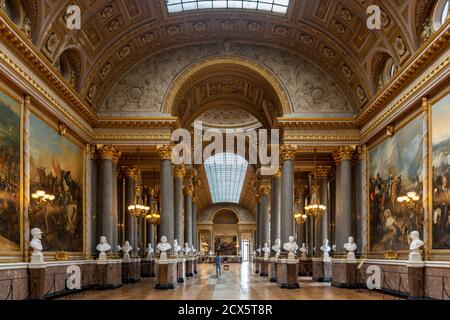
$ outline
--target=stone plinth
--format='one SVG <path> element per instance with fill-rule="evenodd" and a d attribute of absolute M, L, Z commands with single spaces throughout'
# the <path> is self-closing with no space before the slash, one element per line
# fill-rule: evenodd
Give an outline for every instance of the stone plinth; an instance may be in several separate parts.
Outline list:
<path fill-rule="evenodd" d="M 97 261 L 97 289 L 103 290 L 106 289 L 113 289 L 122 286 L 122 260 L 108 260 L 104 261 Z"/>
<path fill-rule="evenodd" d="M 180 283 L 184 283 L 186 280 L 186 259 L 184 258 L 179 258 L 177 264 L 177 282 Z"/>
<path fill-rule="evenodd" d="M 323 258 L 313 258 L 312 261 L 313 277 L 313 281 L 320 282 L 331 282 L 332 276 L 332 268 L 331 261 L 326 259 L 325 261 Z"/>
<path fill-rule="evenodd" d="M 270 273 L 269 271 L 270 282 L 276 283 L 277 281 L 277 266 L 276 259 L 274 258 L 270 258 L 268 263 L 270 266 Z"/>
<path fill-rule="evenodd" d="M 141 269 L 140 271 L 141 263 L 141 259 L 130 259 L 130 261 L 128 262 L 122 262 L 122 282 L 125 283 L 133 283 L 137 282 L 141 280 Z"/>
<path fill-rule="evenodd" d="M 199 263 L 198 259 L 199 261 L 198 257 L 195 257 L 194 260 L 194 274 L 198 274 L 198 261 Z"/>
<path fill-rule="evenodd" d="M 29 272 L 30 280 L 29 284 L 30 300 L 42 300 L 46 294 L 45 289 L 46 271 L 46 267 L 45 263 L 40 264 L 41 263 L 29 264 Z"/>
<path fill-rule="evenodd" d="M 279 259 L 277 262 L 277 285 L 282 288 L 291 289 L 295 289 L 300 288 L 298 281 L 298 260 Z"/>
<path fill-rule="evenodd" d="M 186 277 L 193 277 L 195 272 L 195 263 L 194 258 L 186 258 Z"/>
<path fill-rule="evenodd" d="M 155 277 L 155 260 L 153 259 L 145 259 L 141 261 L 141 277 Z"/>
<path fill-rule="evenodd" d="M 161 290 L 175 289 L 178 285 L 177 280 L 177 265 L 178 261 L 177 259 L 161 260 L 157 259 L 155 264 L 156 268 L 156 283 L 155 288 Z"/>
<path fill-rule="evenodd" d="M 409 299 L 413 300 L 424 299 L 424 262 L 407 262 L 408 278 L 408 289 Z"/>
<path fill-rule="evenodd" d="M 301 258 L 299 262 L 299 270 L 298 275 L 301 277 L 312 277 L 313 275 L 313 263 L 311 259 L 305 258 L 307 259 Z"/>
<path fill-rule="evenodd" d="M 260 272 L 261 262 L 261 258 L 259 257 L 255 257 L 255 259 L 254 272 L 257 274 L 261 273 Z"/>
<path fill-rule="evenodd" d="M 347 288 L 355 288 L 359 286 L 358 281 L 358 262 L 354 260 L 340 259 L 332 259 L 332 285 L 336 287 Z"/>
<path fill-rule="evenodd" d="M 269 273 L 269 260 L 267 259 L 262 259 L 260 263 L 260 276 L 264 277 L 268 277 Z"/>

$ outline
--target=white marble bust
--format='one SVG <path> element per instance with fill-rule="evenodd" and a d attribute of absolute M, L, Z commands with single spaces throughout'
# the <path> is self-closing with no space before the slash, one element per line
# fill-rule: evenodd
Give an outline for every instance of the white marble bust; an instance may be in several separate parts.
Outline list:
<path fill-rule="evenodd" d="M 295 238 L 292 236 L 289 237 L 289 242 L 288 242 L 283 245 L 283 249 L 287 251 L 288 251 L 288 260 L 294 260 L 295 258 L 295 253 L 299 248 L 298 244 L 295 242 Z"/>
<path fill-rule="evenodd" d="M 148 260 L 152 259 L 154 252 L 154 248 L 153 248 L 151 243 L 148 244 L 147 253 L 147 259 L 150 259 Z"/>
<path fill-rule="evenodd" d="M 355 253 L 355 252 L 357 249 L 357 245 L 354 241 L 354 238 L 350 236 L 348 239 L 348 243 L 344 244 L 344 248 L 347 252 L 347 260 L 351 260 L 352 261 L 356 260 Z"/>
<path fill-rule="evenodd" d="M 181 247 L 179 244 L 177 239 L 174 240 L 174 244 L 173 246 L 175 255 L 178 255 L 182 248 Z"/>
<path fill-rule="evenodd" d="M 256 250 L 259 256 L 260 254 L 261 256 L 262 250 L 262 248 L 260 247 Z"/>
<path fill-rule="evenodd" d="M 264 251 L 264 258 L 267 259 L 269 258 L 270 252 L 271 251 L 267 243 L 265 243 L 263 248 L 262 249 L 263 253 Z"/>
<path fill-rule="evenodd" d="M 210 257 L 211 256 L 215 255 L 214 254 L 214 253 L 211 249 L 209 252 Z"/>
<path fill-rule="evenodd" d="M 42 236 L 42 232 L 39 228 L 35 228 L 31 230 L 31 233 L 32 239 L 30 243 L 30 247 L 34 249 L 33 250 L 31 258 L 31 263 L 35 263 L 39 264 L 44 263 L 44 257 L 42 252 L 43 250 L 42 241 L 41 243 Z"/>
<path fill-rule="evenodd" d="M 272 250 L 276 253 L 275 259 L 276 258 L 277 260 L 281 252 L 281 241 L 280 239 L 276 239 L 275 242 L 274 246 L 272 246 Z"/>
<path fill-rule="evenodd" d="M 307 248 L 305 243 L 302 243 L 302 244 L 299 250 L 301 252 L 302 256 L 300 257 L 305 258 L 307 257 Z"/>
<path fill-rule="evenodd" d="M 423 246 L 424 246 L 424 242 L 420 239 L 420 233 L 417 231 L 412 231 L 410 235 L 411 239 L 410 247 L 409 262 L 422 262 L 422 256 L 420 251 Z"/>
<path fill-rule="evenodd" d="M 105 236 L 101 236 L 100 239 L 100 243 L 97 245 L 96 250 L 100 252 L 99 256 L 99 260 L 103 261 L 106 260 L 107 260 L 107 256 L 106 252 L 111 250 L 111 246 L 108 244 L 107 239 Z"/>
<path fill-rule="evenodd" d="M 183 250 L 185 255 L 189 255 L 192 251 L 192 249 L 190 248 L 188 243 L 186 242 Z"/>
<path fill-rule="evenodd" d="M 166 236 L 162 236 L 160 240 L 160 243 L 158 243 L 157 248 L 160 252 L 160 260 L 167 260 L 167 251 L 169 251 L 172 247 L 168 241 L 167 237 Z"/>
<path fill-rule="evenodd" d="M 329 245 L 329 241 L 330 240 L 326 239 L 323 241 L 323 245 L 320 248 L 320 249 L 323 253 L 323 259 L 326 260 L 330 260 L 329 252 L 331 251 L 331 247 Z"/>
<path fill-rule="evenodd" d="M 125 262 L 129 262 L 130 260 L 130 253 L 133 249 L 129 242 L 130 241 L 125 241 L 121 248 L 119 245 L 118 247 L 119 251 L 122 251 L 124 255 L 123 256 L 123 261 Z"/>

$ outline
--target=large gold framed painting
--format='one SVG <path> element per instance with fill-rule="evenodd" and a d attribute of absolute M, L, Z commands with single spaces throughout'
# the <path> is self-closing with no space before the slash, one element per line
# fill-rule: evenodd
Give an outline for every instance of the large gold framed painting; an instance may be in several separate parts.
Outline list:
<path fill-rule="evenodd" d="M 52 201 L 43 205 L 32 200 L 31 210 L 29 217 L 31 228 L 39 227 L 44 234 L 43 241 L 46 251 L 83 252 L 83 183 L 84 157 L 82 148 L 67 137 L 62 136 L 52 127 L 35 115 L 31 113 L 30 120 L 30 194 L 35 193 L 40 190 L 56 198 Z"/>
<path fill-rule="evenodd" d="M 421 231 L 419 217 L 409 210 L 401 206 L 397 200 L 399 196 L 404 196 L 409 192 L 416 192 L 422 200 L 423 187 L 422 174 L 423 145 L 422 141 L 423 129 L 422 119 L 417 117 L 399 130 L 393 135 L 369 150 L 369 176 L 370 250 L 375 253 L 406 250 L 409 248 L 409 234 L 415 230 Z"/>
<path fill-rule="evenodd" d="M 450 126 L 449 122 L 450 116 L 450 95 L 447 95 L 432 106 L 431 112 L 432 114 L 432 200 L 433 207 L 432 214 L 432 227 L 433 249 L 450 249 L 450 217 L 449 213 L 450 205 L 450 193 L 448 189 L 450 174 Z"/>
<path fill-rule="evenodd" d="M 20 250 L 20 205 L 20 128 L 20 116 L 21 104 L 0 91 L 0 253 L 16 252 Z"/>

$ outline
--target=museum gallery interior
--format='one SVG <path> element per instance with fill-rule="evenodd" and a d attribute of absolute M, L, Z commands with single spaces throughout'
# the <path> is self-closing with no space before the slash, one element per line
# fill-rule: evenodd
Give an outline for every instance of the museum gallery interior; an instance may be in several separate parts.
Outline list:
<path fill-rule="evenodd" d="M 82 299 L 151 299 L 245 299 L 256 300 L 291 299 L 450 299 L 450 47 L 449 0 L 90 0 L 0 0 L 0 300 Z"/>

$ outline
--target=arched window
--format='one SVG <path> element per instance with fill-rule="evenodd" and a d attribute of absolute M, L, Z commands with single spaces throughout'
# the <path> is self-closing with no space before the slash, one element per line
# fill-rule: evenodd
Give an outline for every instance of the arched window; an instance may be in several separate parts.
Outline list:
<path fill-rule="evenodd" d="M 432 18 L 434 31 L 440 28 L 446 21 L 449 18 L 449 14 L 450 0 L 438 0 L 436 4 L 433 11 L 433 16 Z"/>
<path fill-rule="evenodd" d="M 171 13 L 176 13 L 195 10 L 210 9 L 236 9 L 255 10 L 286 14 L 288 9 L 290 0 L 166 0 L 168 12 Z"/>

